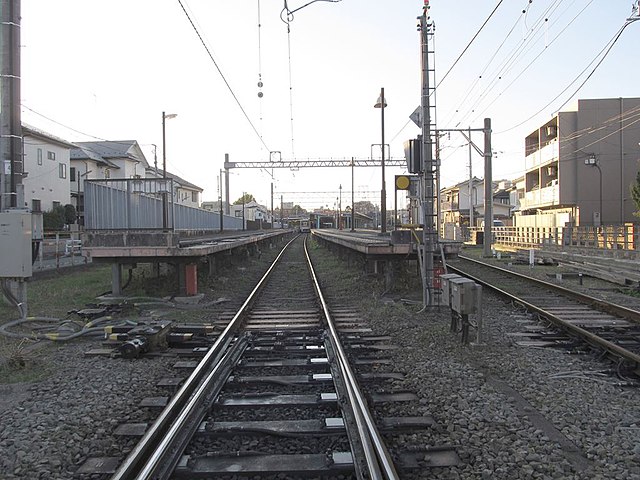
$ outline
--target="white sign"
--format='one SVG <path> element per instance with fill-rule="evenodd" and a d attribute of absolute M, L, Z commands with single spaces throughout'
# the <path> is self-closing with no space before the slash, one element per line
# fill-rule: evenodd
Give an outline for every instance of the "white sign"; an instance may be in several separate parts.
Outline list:
<path fill-rule="evenodd" d="M 410 116 L 409 118 L 419 127 L 421 128 L 422 126 L 422 107 L 418 106 Z"/>

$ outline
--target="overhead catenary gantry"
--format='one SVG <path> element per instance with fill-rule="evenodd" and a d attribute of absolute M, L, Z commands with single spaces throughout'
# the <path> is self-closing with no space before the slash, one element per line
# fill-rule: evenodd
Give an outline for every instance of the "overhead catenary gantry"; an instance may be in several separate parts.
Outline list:
<path fill-rule="evenodd" d="M 255 168 L 259 169 L 280 168 L 295 169 L 313 167 L 382 167 L 381 159 L 360 158 L 318 159 L 296 160 L 263 161 L 261 162 L 235 162 L 225 161 L 224 166 L 225 169 L 241 168 Z M 406 160 L 404 157 L 400 159 L 385 159 L 385 166 L 391 166 L 406 167 Z"/>

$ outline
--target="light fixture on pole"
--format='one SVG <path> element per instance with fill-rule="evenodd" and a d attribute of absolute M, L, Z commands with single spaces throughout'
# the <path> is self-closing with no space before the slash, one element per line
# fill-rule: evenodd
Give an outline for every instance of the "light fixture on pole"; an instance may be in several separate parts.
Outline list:
<path fill-rule="evenodd" d="M 342 211 L 341 206 L 342 190 L 342 186 L 340 183 L 339 188 L 339 207 L 338 224 L 338 228 L 339 230 L 342 229 Z"/>
<path fill-rule="evenodd" d="M 162 115 L 162 137 L 163 159 L 163 172 L 164 188 L 165 192 L 162 195 L 162 218 L 163 230 L 166 230 L 168 225 L 168 215 L 167 202 L 166 167 L 166 134 L 165 123 L 167 119 L 175 118 L 178 114 L 166 114 L 163 110 Z"/>
<path fill-rule="evenodd" d="M 595 154 L 590 154 L 589 157 L 584 160 L 585 165 L 591 166 L 597 168 L 599 175 L 599 204 L 598 221 L 594 218 L 594 225 L 599 226 L 602 224 L 603 208 L 602 183 L 602 171 Z"/>
<path fill-rule="evenodd" d="M 384 110 L 387 105 L 384 93 L 384 88 L 381 88 L 380 96 L 373 108 L 381 108 L 381 130 L 382 134 L 381 149 L 382 184 L 381 187 L 381 233 L 386 233 L 386 196 L 385 173 L 385 139 L 384 116 Z"/>
<path fill-rule="evenodd" d="M 355 232 L 355 212 L 354 189 L 354 159 L 352 156 L 351 165 L 351 189 L 352 193 L 351 198 L 351 209 L 352 207 L 351 214 L 351 232 Z"/>

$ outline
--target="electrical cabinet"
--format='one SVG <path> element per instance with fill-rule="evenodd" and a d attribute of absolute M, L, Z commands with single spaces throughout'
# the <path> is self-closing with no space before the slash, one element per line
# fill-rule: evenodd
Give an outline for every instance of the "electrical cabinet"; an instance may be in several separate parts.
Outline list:
<path fill-rule="evenodd" d="M 477 300 L 477 290 L 475 282 L 473 280 L 463 277 L 452 279 L 449 280 L 450 298 L 451 303 L 450 305 L 452 310 L 462 315 L 468 315 L 476 312 Z"/>
<path fill-rule="evenodd" d="M 32 276 L 32 251 L 31 247 L 32 233 L 32 218 L 31 213 L 21 210 L 11 211 L 0 212 L 0 277 L 11 278 L 23 278 Z"/>
<path fill-rule="evenodd" d="M 462 278 L 460 275 L 451 273 L 452 274 L 444 274 L 440 276 L 441 285 L 442 291 L 442 298 L 445 305 L 450 306 L 450 280 L 458 278 Z"/>

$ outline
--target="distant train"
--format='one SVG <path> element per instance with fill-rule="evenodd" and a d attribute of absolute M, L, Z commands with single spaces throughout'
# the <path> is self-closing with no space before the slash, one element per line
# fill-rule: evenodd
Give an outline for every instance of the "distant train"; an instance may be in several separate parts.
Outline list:
<path fill-rule="evenodd" d="M 302 233 L 310 232 L 310 222 L 307 218 L 306 220 L 300 220 L 299 227 L 299 231 Z"/>

